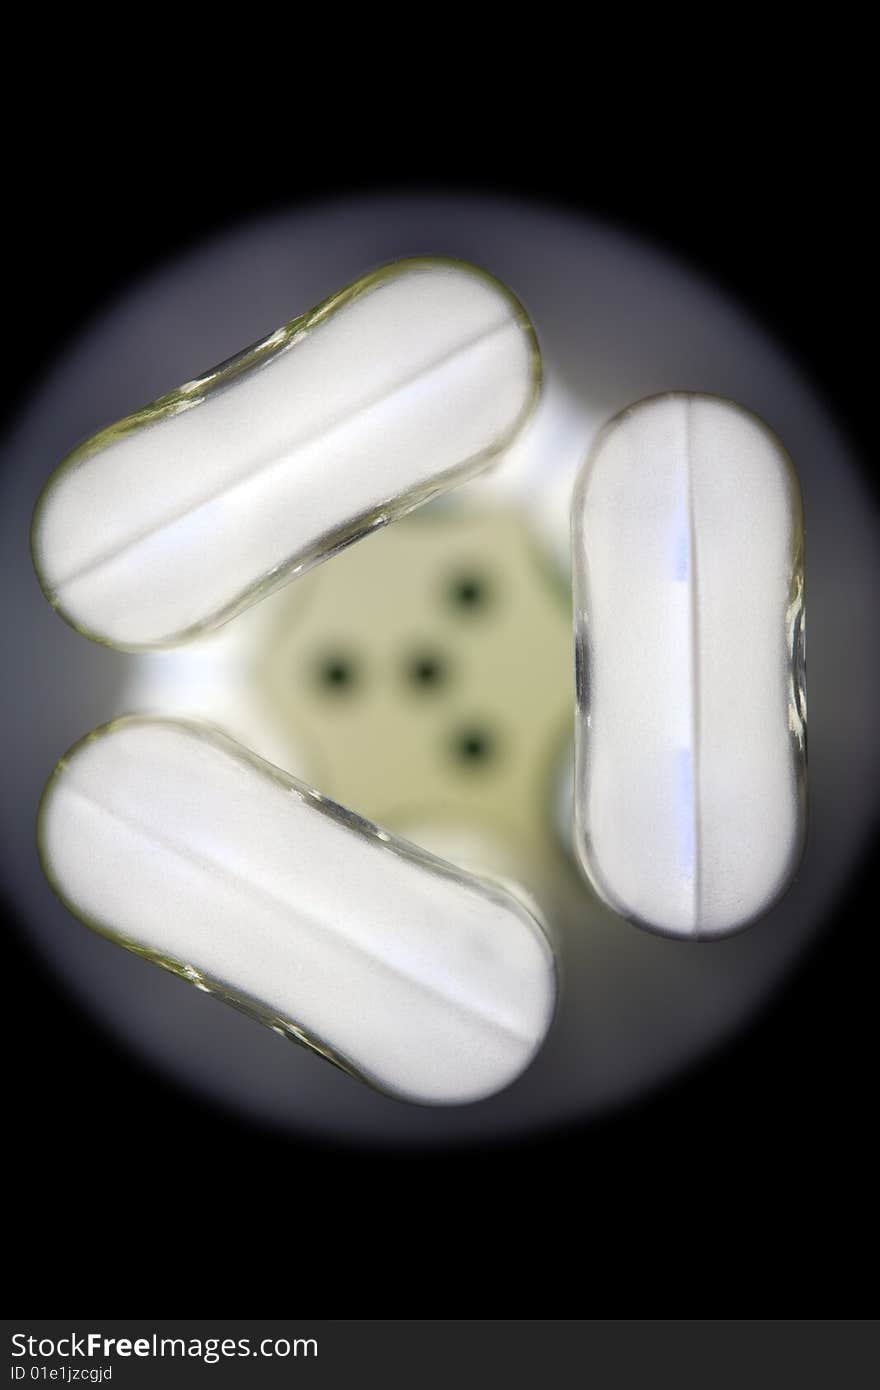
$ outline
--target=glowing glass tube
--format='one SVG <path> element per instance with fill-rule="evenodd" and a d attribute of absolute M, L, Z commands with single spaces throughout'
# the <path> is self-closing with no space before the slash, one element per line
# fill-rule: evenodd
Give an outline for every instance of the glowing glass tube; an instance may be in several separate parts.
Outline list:
<path fill-rule="evenodd" d="M 72 912 L 103 934 L 253 1014 L 277 1031 L 312 1047 L 351 1073 L 396 1096 L 429 1104 L 464 1103 L 483 1098 L 509 1084 L 529 1063 L 545 1036 L 555 1007 L 555 959 L 543 931 L 527 907 L 503 888 L 466 874 L 346 811 L 216 732 L 178 722 L 132 718 L 107 726 L 77 744 L 57 766 L 42 800 L 38 837 L 45 873 Z"/>
<path fill-rule="evenodd" d="M 756 417 L 731 402 L 703 395 L 673 394 L 641 401 L 614 419 L 601 434 L 580 475 L 572 508 L 578 696 L 575 798 L 577 851 L 595 889 L 616 911 L 645 926 L 678 937 L 715 937 L 731 932 L 764 912 L 783 892 L 797 867 L 805 837 L 804 542 L 800 491 L 791 460 L 774 434 Z"/>
<path fill-rule="evenodd" d="M 38 503 L 31 537 L 36 570 L 48 598 L 69 623 L 94 639 L 128 649 L 172 645 L 224 621 L 297 574 L 363 535 L 484 469 L 520 428 L 536 401 L 541 366 L 533 331 L 521 305 L 497 280 L 462 263 L 428 259 L 396 262 L 365 277 L 231 360 L 94 436 L 73 451 L 50 478 Z"/>

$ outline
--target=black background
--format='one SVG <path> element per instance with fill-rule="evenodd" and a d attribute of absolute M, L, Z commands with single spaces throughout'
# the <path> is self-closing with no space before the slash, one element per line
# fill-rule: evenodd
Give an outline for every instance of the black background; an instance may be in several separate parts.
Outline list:
<path fill-rule="evenodd" d="M 288 1308 L 352 1316 L 614 1315 L 623 1310 L 741 1313 L 862 1312 L 871 1297 L 869 1224 L 875 1201 L 876 956 L 871 863 L 866 862 L 821 939 L 753 1030 L 682 1083 L 619 1117 L 531 1144 L 404 1158 L 313 1148 L 240 1124 L 177 1090 L 113 1047 L 46 974 L 11 925 L 5 940 L 7 1227 L 19 1306 L 51 1311 L 56 1297 L 94 1296 L 108 1313 L 150 1295 L 165 1309 Z M 124 62 L 113 80 L 93 70 L 50 99 L 36 134 L 16 128 L 7 163 L 6 401 L 9 409 L 84 320 L 141 271 L 236 217 L 296 200 L 369 188 L 450 187 L 525 193 L 602 214 L 651 237 L 704 268 L 751 306 L 800 360 L 868 461 L 873 459 L 876 382 L 876 245 L 864 111 L 827 88 L 827 67 L 798 68 L 793 91 L 780 90 L 775 75 L 745 66 L 713 107 L 691 86 L 674 112 L 667 91 L 635 99 L 635 77 L 603 100 L 583 95 L 584 78 L 557 80 L 555 93 L 529 89 L 527 53 L 506 70 L 500 98 L 479 112 L 461 108 L 480 74 L 451 68 L 417 109 L 414 90 L 354 90 L 330 61 L 307 90 L 298 72 L 264 77 L 261 96 L 245 100 L 225 69 L 204 101 L 177 118 L 167 110 L 168 86 L 190 81 L 155 53 L 152 82 L 130 86 Z M 16 1063 L 18 1030 L 40 1033 L 43 1051 Z"/>

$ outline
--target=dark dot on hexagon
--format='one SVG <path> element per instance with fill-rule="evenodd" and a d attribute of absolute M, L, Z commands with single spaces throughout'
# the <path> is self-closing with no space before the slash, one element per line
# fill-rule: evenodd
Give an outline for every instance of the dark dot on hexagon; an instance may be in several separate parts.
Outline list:
<path fill-rule="evenodd" d="M 453 606 L 461 612 L 476 612 L 485 608 L 491 599 L 491 587 L 486 577 L 476 572 L 456 575 L 448 586 L 449 598 Z"/>
<path fill-rule="evenodd" d="M 445 663 L 436 653 L 424 652 L 414 656 L 407 664 L 407 676 L 411 685 L 418 690 L 426 691 L 435 689 L 446 681 L 448 672 Z"/>
<path fill-rule="evenodd" d="M 497 751 L 495 740 L 489 731 L 482 727 L 473 726 L 459 730 L 455 735 L 452 746 L 454 755 L 459 762 L 470 767 L 479 767 L 487 765 L 496 757 Z"/>
<path fill-rule="evenodd" d="M 317 670 L 318 682 L 325 691 L 332 693 L 350 693 L 358 682 L 359 676 L 357 666 L 352 657 L 344 654 L 333 654 L 324 658 L 319 664 Z"/>

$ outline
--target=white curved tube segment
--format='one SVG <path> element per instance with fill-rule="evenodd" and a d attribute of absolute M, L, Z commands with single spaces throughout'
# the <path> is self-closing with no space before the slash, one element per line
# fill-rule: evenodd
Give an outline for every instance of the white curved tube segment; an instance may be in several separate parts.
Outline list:
<path fill-rule="evenodd" d="M 805 736 L 803 526 L 800 491 L 791 460 L 775 435 L 754 415 L 727 400 L 697 394 L 674 394 L 647 399 L 625 410 L 603 430 L 583 469 L 574 495 L 572 528 L 578 691 L 575 803 L 577 851 L 599 896 L 625 917 L 662 933 L 688 938 L 725 936 L 765 912 L 784 891 L 799 863 L 805 836 Z"/>
<path fill-rule="evenodd" d="M 42 801 L 38 837 L 45 873 L 69 909 L 103 934 L 252 1013 L 279 1032 L 313 1047 L 351 1073 L 400 1098 L 431 1104 L 457 1104 L 481 1099 L 510 1084 L 531 1061 L 551 1023 L 557 981 L 553 954 L 541 927 L 525 906 L 503 889 L 466 874 L 349 813 L 216 732 L 170 721 L 130 718 L 98 730 L 73 748 L 55 770 Z"/>
<path fill-rule="evenodd" d="M 520 303 L 494 278 L 460 262 L 427 259 L 396 262 L 365 277 L 240 355 L 99 433 L 74 450 L 49 479 L 36 508 L 31 540 L 35 566 L 47 597 L 69 623 L 95 640 L 127 649 L 172 645 L 213 627 L 336 550 L 483 470 L 516 433 L 536 402 L 541 366 L 533 330 Z"/>

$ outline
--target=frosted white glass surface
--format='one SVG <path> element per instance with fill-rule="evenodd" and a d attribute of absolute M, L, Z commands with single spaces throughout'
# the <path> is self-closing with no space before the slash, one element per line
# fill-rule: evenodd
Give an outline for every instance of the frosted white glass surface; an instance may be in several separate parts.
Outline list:
<path fill-rule="evenodd" d="M 35 566 L 47 596 L 68 622 L 99 641 L 130 649 L 174 644 L 217 624 L 340 547 L 484 469 L 524 422 L 536 399 L 540 370 L 534 333 L 520 303 L 494 278 L 461 262 L 412 259 L 394 263 L 357 282 L 220 367 L 101 432 L 74 450 L 50 478 L 36 510 L 32 538 Z"/>
<path fill-rule="evenodd" d="M 572 530 L 578 687 L 575 805 L 577 850 L 593 886 L 615 910 L 644 926 L 682 937 L 719 937 L 755 919 L 780 896 L 797 867 L 805 838 L 805 753 L 803 527 L 799 486 L 791 461 L 778 439 L 757 417 L 730 401 L 691 393 L 649 398 L 626 410 L 605 427 L 583 469 L 574 496 Z"/>
<path fill-rule="evenodd" d="M 474 1102 L 508 1085 L 529 1064 L 549 1027 L 555 1004 L 555 964 L 547 939 L 530 911 L 504 889 L 470 876 L 361 820 L 215 732 L 165 720 L 125 719 L 86 738 L 60 762 L 43 797 L 39 830 L 41 857 L 51 884 L 74 913 L 104 934 L 247 1009 L 277 1031 L 313 1046 L 358 1076 L 401 1098 L 433 1104 Z"/>

